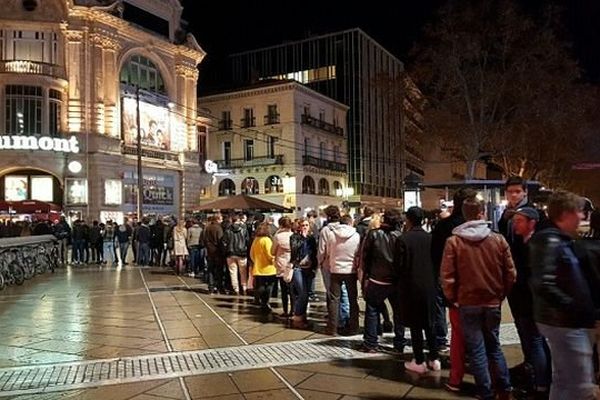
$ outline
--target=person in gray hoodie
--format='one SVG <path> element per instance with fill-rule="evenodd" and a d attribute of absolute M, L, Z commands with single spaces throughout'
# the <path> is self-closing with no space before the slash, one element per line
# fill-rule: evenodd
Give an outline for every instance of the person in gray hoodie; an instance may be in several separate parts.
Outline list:
<path fill-rule="evenodd" d="M 342 284 L 346 286 L 349 298 L 350 314 L 348 323 L 343 333 L 350 335 L 356 333 L 359 327 L 359 320 L 357 274 L 355 259 L 360 243 L 360 236 L 354 227 L 340 223 L 341 217 L 339 207 L 335 206 L 330 206 L 325 209 L 329 224 L 321 230 L 318 246 L 318 262 L 322 269 L 329 271 L 330 281 L 327 288 L 328 306 L 328 317 L 327 334 L 337 335 L 338 322 Z"/>

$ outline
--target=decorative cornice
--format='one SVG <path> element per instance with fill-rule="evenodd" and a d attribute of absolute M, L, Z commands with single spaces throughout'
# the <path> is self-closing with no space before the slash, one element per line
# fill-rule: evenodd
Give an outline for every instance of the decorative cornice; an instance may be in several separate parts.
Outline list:
<path fill-rule="evenodd" d="M 84 37 L 84 32 L 80 30 L 70 30 L 68 29 L 64 31 L 64 32 L 66 40 L 70 42 L 82 42 Z"/>

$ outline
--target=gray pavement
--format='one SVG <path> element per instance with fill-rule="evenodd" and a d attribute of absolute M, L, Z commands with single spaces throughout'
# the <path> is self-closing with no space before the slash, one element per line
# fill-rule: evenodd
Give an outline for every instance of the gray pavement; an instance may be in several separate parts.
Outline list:
<path fill-rule="evenodd" d="M 321 302 L 311 306 L 309 317 L 316 322 L 307 330 L 291 330 L 283 320 L 274 316 L 263 317 L 250 298 L 206 294 L 205 286 L 195 279 L 175 277 L 167 268 L 122 268 L 95 267 L 64 268 L 53 274 L 39 276 L 19 287 L 10 287 L 0 293 L 0 397 L 19 399 L 202 399 L 206 398 L 223 399 L 354 399 L 359 398 L 382 399 L 449 399 L 458 397 L 442 390 L 448 370 L 419 377 L 404 371 L 399 357 L 388 354 L 367 355 L 353 350 L 360 341 L 360 336 L 335 340 L 321 334 L 324 324 L 325 305 Z M 501 337 L 510 365 L 521 361 L 513 327 L 506 312 Z"/>

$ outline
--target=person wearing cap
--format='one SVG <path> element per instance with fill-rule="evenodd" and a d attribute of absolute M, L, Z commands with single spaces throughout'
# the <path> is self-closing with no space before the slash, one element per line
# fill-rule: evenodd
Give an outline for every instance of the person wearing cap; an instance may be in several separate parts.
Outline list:
<path fill-rule="evenodd" d="M 521 376 L 532 374 L 527 372 L 533 370 L 533 382 L 534 388 L 526 387 L 520 389 L 527 391 L 534 391 L 535 398 L 547 398 L 551 380 L 550 351 L 543 335 L 539 332 L 533 316 L 533 296 L 529 284 L 531 273 L 528 263 L 528 243 L 535 231 L 536 225 L 539 220 L 539 214 L 536 209 L 527 206 L 516 209 L 512 218 L 511 225 L 514 234 L 522 239 L 522 244 L 512 252 L 517 272 L 517 279 L 508 296 L 508 300 L 520 341 L 525 362 L 517 370 Z M 530 382 L 523 382 L 528 386 Z"/>

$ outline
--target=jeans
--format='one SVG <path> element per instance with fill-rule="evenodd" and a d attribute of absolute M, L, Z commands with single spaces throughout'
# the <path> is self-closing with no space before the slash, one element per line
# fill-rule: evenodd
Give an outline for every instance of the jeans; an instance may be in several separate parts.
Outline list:
<path fill-rule="evenodd" d="M 352 332 L 358 330 L 359 326 L 358 290 L 357 286 L 357 274 L 330 274 L 331 279 L 328 294 L 329 303 L 328 304 L 328 331 L 335 332 L 338 328 L 340 312 L 340 308 L 343 292 L 343 284 L 345 284 L 348 293 L 349 317 L 347 324 L 345 328 Z"/>
<path fill-rule="evenodd" d="M 413 350 L 414 357 L 417 364 L 421 364 L 425 362 L 424 350 L 423 331 L 424 331 L 429 351 L 428 355 L 428 359 L 431 361 L 435 360 L 439 358 L 438 354 L 437 345 L 436 339 L 433 333 L 433 327 L 429 326 L 422 329 L 419 327 L 410 327 L 411 339 Z"/>
<path fill-rule="evenodd" d="M 345 284 L 342 284 L 340 301 L 339 306 L 339 316 L 338 327 L 345 327 L 350 319 L 350 309 L 348 292 Z M 328 307 L 330 298 L 328 294 L 331 282 L 331 273 L 327 269 L 321 268 L 322 276 L 327 295 L 326 299 Z"/>
<path fill-rule="evenodd" d="M 586 329 L 566 328 L 558 327 L 537 323 L 540 333 L 546 337 L 552 354 L 552 384 L 550 390 L 550 400 L 569 399 L 587 400 L 595 399 L 597 388 L 594 382 L 592 356 L 593 352 L 590 337 L 590 331 Z"/>
<path fill-rule="evenodd" d="M 148 242 L 138 242 L 137 260 L 137 264 L 141 266 L 145 266 L 149 264 L 150 263 L 150 259 L 151 253 L 150 246 Z"/>
<path fill-rule="evenodd" d="M 379 321 L 379 316 L 381 308 L 385 306 L 384 302 L 388 299 L 392 307 L 394 326 L 394 348 L 403 351 L 406 344 L 404 332 L 405 330 L 400 319 L 400 294 L 396 285 L 383 285 L 368 281 L 363 292 L 363 295 L 366 305 L 364 324 L 364 333 L 363 337 L 364 345 L 369 348 L 374 349 L 378 347 L 378 335 L 377 328 Z"/>
<path fill-rule="evenodd" d="M 83 240 L 75 240 L 73 241 L 72 250 L 72 261 L 82 263 L 85 261 L 85 246 L 86 242 Z"/>
<path fill-rule="evenodd" d="M 475 380 L 479 395 L 484 399 L 494 399 L 495 397 L 492 387 L 492 379 L 490 375 L 490 369 L 496 373 L 495 386 L 498 390 L 506 392 L 511 390 L 510 378 L 508 368 L 500 346 L 499 337 L 499 329 L 501 317 L 500 307 L 463 306 L 459 309 L 466 347 L 470 361 L 470 368 Z"/>
<path fill-rule="evenodd" d="M 189 255 L 190 255 L 189 259 L 191 271 L 196 275 L 200 274 L 199 273 L 199 264 L 200 250 L 198 246 L 193 246 L 189 247 Z"/>
<path fill-rule="evenodd" d="M 283 276 L 278 278 L 281 289 L 281 296 L 283 312 L 289 315 L 290 313 L 290 303 L 293 308 L 294 304 L 294 299 L 292 295 L 292 291 L 289 283 L 285 282 Z"/>
<path fill-rule="evenodd" d="M 436 291 L 436 304 L 434 316 L 434 333 L 436 337 L 436 341 L 438 346 L 447 346 L 448 343 L 447 338 L 448 334 L 448 330 L 446 316 L 446 312 L 445 299 L 442 288 L 438 284 Z"/>
<path fill-rule="evenodd" d="M 238 280 L 238 272 L 240 277 L 242 290 L 245 291 L 247 287 L 248 274 L 247 261 L 246 257 L 235 256 L 227 257 L 227 265 L 230 276 L 231 282 L 232 290 L 237 293 L 240 289 L 240 283 Z"/>
<path fill-rule="evenodd" d="M 108 264 L 112 264 L 115 260 L 114 259 L 114 243 L 111 241 L 107 242 L 103 242 L 104 249 L 104 257 Z"/>
<path fill-rule="evenodd" d="M 270 297 L 277 278 L 274 274 L 273 276 L 255 276 L 255 282 L 257 295 L 260 302 L 261 308 L 265 309 L 270 309 L 269 302 Z"/>
<path fill-rule="evenodd" d="M 208 283 L 209 289 L 213 289 L 222 290 L 223 288 L 223 263 L 221 258 L 217 256 L 218 257 L 208 257 L 208 267 L 209 279 Z"/>
<path fill-rule="evenodd" d="M 291 283 L 292 297 L 294 299 L 293 312 L 295 316 L 303 316 L 306 314 L 309 300 L 310 289 L 314 281 L 315 274 L 313 270 L 309 268 L 295 268 L 293 272 L 293 278 Z"/>
<path fill-rule="evenodd" d="M 119 250 L 121 262 L 124 266 L 126 263 L 128 250 L 129 246 L 129 242 L 119 242 Z"/>
<path fill-rule="evenodd" d="M 525 361 L 533 366 L 535 377 L 535 383 L 537 387 L 542 387 L 549 388 L 551 383 L 551 371 L 550 364 L 551 360 L 549 347 L 545 339 L 540 333 L 538 328 L 532 316 L 525 316 L 515 315 L 514 321 L 520 340 L 521 346 Z"/>
<path fill-rule="evenodd" d="M 67 238 L 63 238 L 58 241 L 59 258 L 61 263 L 63 264 L 67 261 L 68 249 L 68 240 Z"/>

